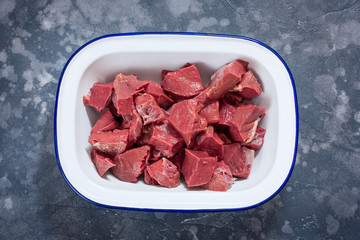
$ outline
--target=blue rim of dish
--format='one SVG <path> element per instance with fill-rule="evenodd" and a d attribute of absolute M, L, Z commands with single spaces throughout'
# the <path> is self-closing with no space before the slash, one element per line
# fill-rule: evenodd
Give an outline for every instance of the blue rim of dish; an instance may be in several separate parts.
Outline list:
<path fill-rule="evenodd" d="M 255 39 L 243 36 L 222 34 L 210 33 L 179 32 L 136 32 L 134 33 L 123 33 L 104 35 L 91 40 L 83 45 L 75 51 L 65 64 L 60 76 L 56 95 L 54 115 L 54 144 L 57 163 L 60 171 L 63 177 L 72 190 L 76 192 L 81 197 L 87 201 L 97 206 L 114 209 L 140 211 L 163 212 L 221 212 L 245 210 L 257 207 L 267 202 L 277 195 L 287 183 L 293 171 L 296 159 L 298 143 L 299 127 L 298 104 L 295 83 L 291 71 L 281 56 L 273 49 L 267 45 Z M 271 196 L 260 202 L 250 206 L 238 208 L 220 209 L 164 209 L 140 208 L 122 207 L 102 204 L 89 199 L 80 193 L 68 180 L 62 168 L 58 154 L 57 137 L 57 112 L 59 92 L 64 73 L 72 59 L 84 48 L 90 44 L 99 40 L 107 38 L 125 36 L 139 36 L 141 35 L 163 35 L 196 36 L 203 36 L 225 38 L 232 38 L 250 41 L 259 44 L 272 52 L 282 62 L 288 73 L 292 84 L 294 97 L 296 121 L 296 126 L 295 143 L 292 164 L 288 174 L 281 186 Z"/>

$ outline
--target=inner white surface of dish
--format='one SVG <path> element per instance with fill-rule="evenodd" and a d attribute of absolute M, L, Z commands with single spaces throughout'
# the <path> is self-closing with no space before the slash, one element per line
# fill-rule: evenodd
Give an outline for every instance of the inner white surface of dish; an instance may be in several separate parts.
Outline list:
<path fill-rule="evenodd" d="M 205 36 L 171 35 L 154 35 L 114 36 L 98 40 L 88 45 L 75 55 L 68 65 L 63 75 L 58 96 L 57 117 L 57 139 L 59 160 L 63 172 L 69 183 L 84 197 L 96 203 L 114 207 L 190 210 L 207 209 L 236 209 L 249 207 L 258 204 L 272 196 L 284 183 L 292 167 L 296 137 L 296 123 L 295 102 L 291 80 L 288 71 L 278 57 L 265 47 L 253 41 L 236 38 Z M 236 59 L 241 59 L 249 62 L 249 68 L 253 70 L 258 77 L 264 90 L 261 95 L 252 101 L 260 107 L 266 107 L 267 112 L 260 125 L 267 130 L 262 148 L 257 154 L 248 180 L 236 180 L 231 189 L 226 192 L 219 192 L 187 189 L 184 184 L 172 189 L 145 184 L 141 179 L 135 184 L 121 181 L 110 174 L 100 177 L 91 161 L 89 153 L 91 146 L 88 142 L 91 127 L 101 115 L 83 104 L 82 98 L 95 82 L 110 82 L 120 72 L 137 75 L 140 80 L 150 80 L 161 82 L 161 69 L 175 70 L 188 62 L 196 64 L 205 84 L 216 69 Z"/>

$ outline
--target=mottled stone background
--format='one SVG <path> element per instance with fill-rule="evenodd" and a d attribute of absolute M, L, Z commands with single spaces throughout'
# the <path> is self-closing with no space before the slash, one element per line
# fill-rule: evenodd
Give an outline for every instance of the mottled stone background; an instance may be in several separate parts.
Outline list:
<path fill-rule="evenodd" d="M 45 0 L 29 1 L 0 0 L 0 215 L 0 239 L 223 239 L 360 239 L 359 225 L 360 171 L 360 2 L 352 0 L 344 1 L 311 0 L 293 1 L 234 1 L 196 0 L 176 1 L 96 1 L 74 0 L 49 1 Z M 85 201 L 73 192 L 63 179 L 56 164 L 53 142 L 53 125 L 54 105 L 58 79 L 66 61 L 77 48 L 91 39 L 105 34 L 141 31 L 180 31 L 207 32 L 242 35 L 252 37 L 264 42 L 276 50 L 287 61 L 295 79 L 298 95 L 300 118 L 300 137 L 296 165 L 291 178 L 280 194 L 265 204 L 255 209 L 237 212 L 203 213 L 176 213 L 111 210 L 95 206 Z"/>

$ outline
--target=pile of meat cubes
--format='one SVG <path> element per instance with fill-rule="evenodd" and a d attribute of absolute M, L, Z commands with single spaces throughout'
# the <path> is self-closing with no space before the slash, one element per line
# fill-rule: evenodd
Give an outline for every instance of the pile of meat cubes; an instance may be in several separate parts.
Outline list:
<path fill-rule="evenodd" d="M 192 64 L 186 64 L 176 71 L 163 70 L 161 74 L 163 79 L 161 84 L 146 80 L 140 80 L 134 75 L 118 74 L 112 82 L 104 84 L 95 83 L 88 94 L 83 97 L 84 103 L 92 107 L 98 112 L 103 112 L 92 129 L 89 141 L 94 150 L 90 152 L 91 158 L 101 176 L 109 170 L 114 176 L 123 181 L 130 182 L 136 182 L 142 174 L 146 184 L 158 185 L 170 188 L 179 186 L 182 174 L 188 187 L 199 187 L 203 189 L 218 191 L 227 191 L 231 186 L 236 178 L 248 178 L 254 159 L 255 152 L 262 147 L 265 130 L 257 125 L 265 114 L 265 108 L 261 108 L 248 101 L 261 94 L 262 89 L 252 71 L 248 69 L 248 62 L 236 60 L 219 68 L 212 76 L 207 85 L 203 86 L 199 72 L 196 66 Z"/>

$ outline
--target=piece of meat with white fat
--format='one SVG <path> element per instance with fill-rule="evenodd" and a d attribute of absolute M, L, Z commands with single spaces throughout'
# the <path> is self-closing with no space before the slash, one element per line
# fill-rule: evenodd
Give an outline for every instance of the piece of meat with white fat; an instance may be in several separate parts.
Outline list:
<path fill-rule="evenodd" d="M 202 188 L 207 190 L 216 191 L 222 191 L 224 192 L 231 188 L 231 187 L 234 182 L 235 178 L 232 177 L 232 174 L 230 169 L 229 166 L 224 163 L 224 161 L 218 161 L 216 165 L 214 172 L 211 179 L 210 180 L 207 184 L 200 186 Z"/>
<path fill-rule="evenodd" d="M 111 98 L 113 91 L 113 83 L 111 82 L 106 84 L 96 83 L 92 86 L 88 94 L 84 96 L 83 97 L 83 102 L 87 105 L 93 107 L 97 112 L 101 112 L 108 107 L 110 102 L 111 102 Z"/>
<path fill-rule="evenodd" d="M 192 187 L 199 186 L 203 185 L 209 182 L 213 174 L 217 161 L 217 157 L 210 157 L 207 152 L 201 151 L 194 151 L 185 149 L 185 157 L 183 162 L 181 171 L 183 174 L 188 187 Z"/>
<path fill-rule="evenodd" d="M 165 91 L 169 93 L 172 98 L 176 101 L 179 101 L 196 96 L 198 94 L 203 90 L 201 78 L 199 73 L 195 65 L 191 65 L 184 68 L 179 69 L 174 72 L 168 72 L 165 77 L 161 84 L 161 86 Z"/>
<path fill-rule="evenodd" d="M 176 103 L 172 106 L 171 113 L 169 119 L 169 121 L 172 125 L 180 134 L 183 138 L 188 147 L 194 139 L 196 135 L 200 132 L 205 130 L 207 126 L 207 122 L 205 118 L 200 117 L 197 112 L 197 101 L 193 99 L 188 100 L 184 100 L 180 102 Z"/>
<path fill-rule="evenodd" d="M 104 112 L 104 113 L 97 121 L 91 130 L 90 134 L 92 134 L 95 132 L 102 131 L 109 131 L 115 129 L 119 127 L 118 124 L 109 110 L 108 110 Z"/>
<path fill-rule="evenodd" d="M 90 153 L 92 162 L 93 162 L 99 175 L 102 176 L 111 168 L 115 166 L 114 161 L 113 163 L 113 158 L 112 156 L 95 150 L 91 150 Z"/>
<path fill-rule="evenodd" d="M 150 156 L 151 147 L 146 145 L 138 148 L 133 148 L 123 153 L 115 155 L 114 161 L 116 165 L 115 167 L 111 168 L 111 172 L 113 175 L 121 180 L 128 182 L 137 182 L 138 178 L 143 172 L 147 162 Z"/>
<path fill-rule="evenodd" d="M 224 156 L 223 160 L 229 167 L 233 176 L 244 178 L 248 178 L 254 159 L 255 151 L 242 146 L 241 145 L 240 143 L 232 143 L 234 144 L 224 145 Z"/>
<path fill-rule="evenodd" d="M 170 158 L 174 156 L 182 149 L 184 145 L 184 141 L 180 134 L 175 130 L 169 122 L 168 120 L 164 120 L 164 121 L 152 124 L 152 134 L 148 144 L 152 146 L 154 150 L 158 152 L 160 156 L 168 158 Z"/>
<path fill-rule="evenodd" d="M 163 158 L 150 165 L 146 166 L 146 170 L 145 170 L 147 175 L 146 180 L 147 183 L 151 184 L 155 183 L 156 186 L 158 184 L 165 187 L 172 188 L 177 187 L 180 183 L 180 174 L 177 168 L 172 162 L 165 158 Z M 151 179 L 148 179 L 150 175 Z"/>
<path fill-rule="evenodd" d="M 163 111 L 157 103 L 152 95 L 145 93 L 144 94 L 140 94 L 136 95 L 134 99 L 137 112 L 139 113 L 143 120 L 144 125 L 155 122 L 164 120 L 166 117 Z"/>
<path fill-rule="evenodd" d="M 237 93 L 239 94 L 246 99 L 250 100 L 254 98 L 255 96 L 259 96 L 262 92 L 262 89 L 258 81 L 251 70 L 248 70 L 244 75 L 240 83 L 237 84 L 232 90 L 232 91 Z"/>
<path fill-rule="evenodd" d="M 264 138 L 266 131 L 264 128 L 258 127 L 257 128 L 254 137 L 254 139 L 250 142 L 244 145 L 245 146 L 251 149 L 256 150 L 260 150 L 264 142 Z"/>
<path fill-rule="evenodd" d="M 127 146 L 128 141 L 129 131 L 127 130 L 120 130 L 116 129 L 112 131 L 100 132 L 93 133 L 89 138 L 89 142 L 95 150 L 97 150 L 111 155 L 115 155 L 124 152 Z"/>
<path fill-rule="evenodd" d="M 223 141 L 221 140 L 216 132 L 214 132 L 214 127 L 212 126 L 208 126 L 206 130 L 199 134 L 196 138 L 195 145 L 193 149 L 197 151 L 203 151 L 207 152 L 210 156 L 214 157 L 216 156 L 220 159 L 222 159 L 224 154 L 223 143 Z"/>
<path fill-rule="evenodd" d="M 229 132 L 233 140 L 237 142 L 244 143 L 248 143 L 252 141 L 255 135 L 256 129 L 258 125 L 258 119 L 263 117 L 265 114 L 265 108 L 261 108 L 255 105 L 251 104 L 242 104 L 237 107 L 236 111 L 229 122 Z"/>

